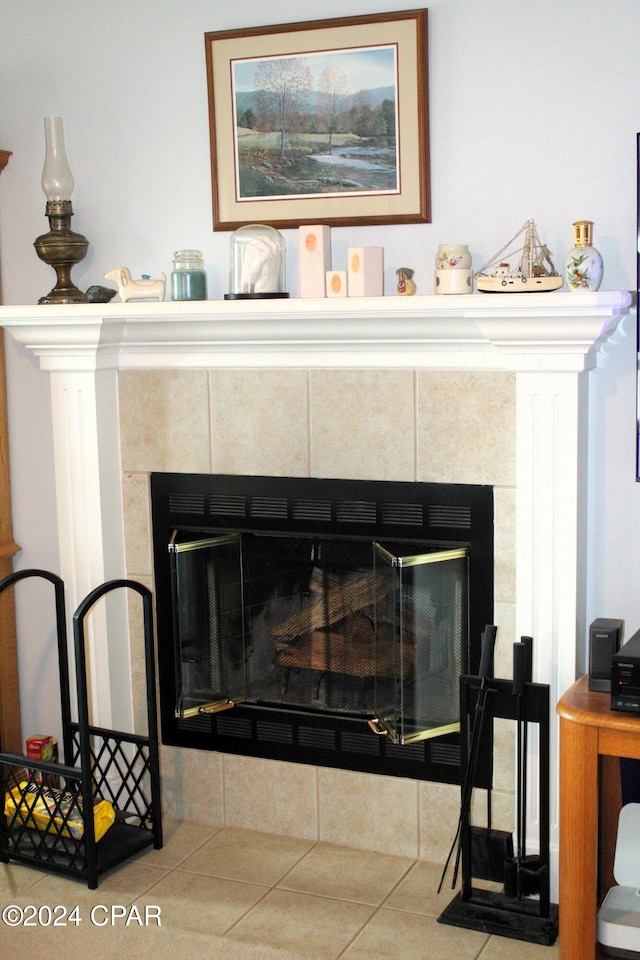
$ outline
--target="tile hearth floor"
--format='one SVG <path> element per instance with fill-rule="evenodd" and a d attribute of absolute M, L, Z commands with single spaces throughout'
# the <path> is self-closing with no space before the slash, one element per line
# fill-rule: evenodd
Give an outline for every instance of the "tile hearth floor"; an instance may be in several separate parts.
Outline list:
<path fill-rule="evenodd" d="M 221 828 L 195 822 L 173 821 L 164 824 L 165 844 L 161 851 L 149 851 L 106 874 L 95 892 L 75 881 L 18 864 L 0 864 L 0 912 L 14 904 L 28 915 L 27 906 L 43 907 L 34 926 L 9 926 L 11 914 L 0 915 L 0 944 L 2 957 L 46 954 L 91 960 L 142 960 L 183 960 L 434 960 L 557 960 L 559 946 L 545 947 L 437 923 L 437 918 L 453 896 L 449 880 L 440 896 L 437 892 L 442 866 L 429 862 L 226 827 Z M 53 920 L 63 921 L 77 905 L 74 922 L 54 927 Z"/>

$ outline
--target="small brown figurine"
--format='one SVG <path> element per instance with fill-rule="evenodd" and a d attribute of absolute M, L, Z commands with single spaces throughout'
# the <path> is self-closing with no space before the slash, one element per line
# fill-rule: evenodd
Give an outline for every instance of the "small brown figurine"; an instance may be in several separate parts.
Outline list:
<path fill-rule="evenodd" d="M 410 296 L 416 293 L 416 285 L 412 278 L 414 273 L 414 270 L 410 268 L 399 268 L 396 273 L 398 279 L 397 286 L 397 294 L 403 296 Z"/>

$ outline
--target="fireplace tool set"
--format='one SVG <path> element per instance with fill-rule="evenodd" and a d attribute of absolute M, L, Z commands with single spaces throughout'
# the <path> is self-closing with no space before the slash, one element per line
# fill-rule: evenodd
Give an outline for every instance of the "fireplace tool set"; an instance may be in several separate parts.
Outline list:
<path fill-rule="evenodd" d="M 439 922 L 544 945 L 553 945 L 558 935 L 558 907 L 550 902 L 549 840 L 549 686 L 532 682 L 533 638 L 524 637 L 513 645 L 513 680 L 493 679 L 493 655 L 497 630 L 495 626 L 489 625 L 483 630 L 479 676 L 462 676 L 460 693 L 462 786 L 460 814 L 456 833 L 445 864 L 439 887 L 440 891 L 455 851 L 452 888 L 456 883 L 461 868 L 461 890 L 439 917 Z M 471 824 L 471 809 L 478 757 L 492 750 L 493 721 L 498 718 L 512 720 L 516 725 L 516 822 L 514 834 L 491 828 L 491 800 L 493 765 L 491 760 L 487 795 L 487 826 L 483 827 Z M 536 724 L 538 735 L 538 803 L 539 821 L 536 853 L 530 853 L 527 835 L 528 748 L 530 724 Z M 501 890 L 475 886 L 473 880 L 488 881 Z"/>

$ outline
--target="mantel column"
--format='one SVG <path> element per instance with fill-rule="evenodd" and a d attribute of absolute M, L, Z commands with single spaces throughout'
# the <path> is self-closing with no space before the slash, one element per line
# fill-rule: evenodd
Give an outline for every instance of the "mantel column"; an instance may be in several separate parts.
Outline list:
<path fill-rule="evenodd" d="M 60 573 L 65 583 L 69 622 L 80 601 L 94 588 L 109 579 L 123 576 L 124 560 L 122 502 L 120 485 L 116 391 L 118 374 L 114 371 L 69 370 L 64 372 L 52 371 L 50 376 L 54 433 L 54 452 L 60 560 Z M 126 637 L 126 612 L 120 599 L 114 603 L 99 602 L 87 621 L 89 688 L 92 722 L 105 727 L 122 726 L 131 717 L 131 697 L 129 689 L 113 682 L 118 672 L 113 645 L 107 638 L 117 632 Z M 107 607 L 109 611 L 109 628 L 107 632 Z"/>
<path fill-rule="evenodd" d="M 517 433 L 516 454 L 516 636 L 531 635 L 534 639 L 534 681 L 550 684 L 550 701 L 553 705 L 575 680 L 578 638 L 584 631 L 584 562 L 586 467 L 585 457 L 587 424 L 586 373 L 573 372 L 555 373 L 538 373 L 517 374 L 516 399 Z M 551 794 L 550 801 L 552 877 L 557 880 L 558 834 L 558 761 L 558 724 L 552 722 L 550 750 Z M 537 777 L 530 775 L 529 784 L 527 836 L 534 838 L 537 834 Z M 530 763 L 538 763 L 535 737 L 531 747 Z"/>

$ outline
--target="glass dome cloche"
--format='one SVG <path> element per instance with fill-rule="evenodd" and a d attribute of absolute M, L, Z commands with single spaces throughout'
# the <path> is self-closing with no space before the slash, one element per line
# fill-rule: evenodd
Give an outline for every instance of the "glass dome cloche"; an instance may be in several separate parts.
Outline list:
<path fill-rule="evenodd" d="M 290 296 L 285 291 L 285 241 L 279 231 L 269 225 L 251 224 L 239 228 L 230 236 L 229 257 L 229 293 L 225 294 L 225 299 L 243 299 L 284 298 Z"/>

